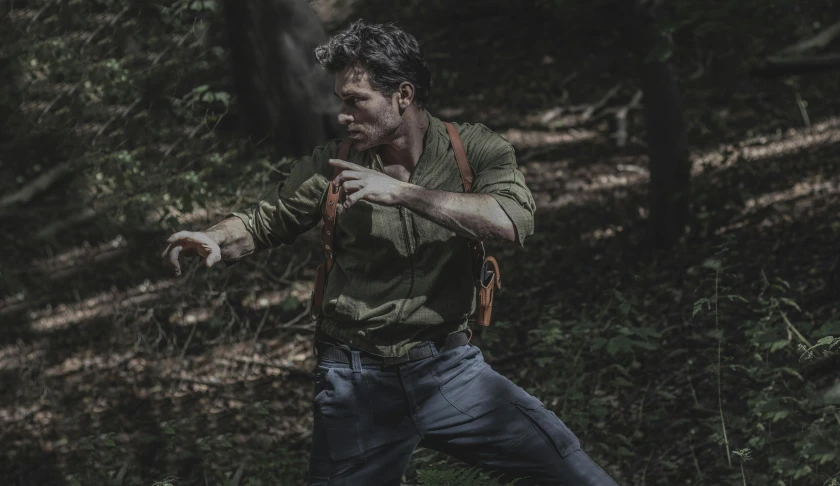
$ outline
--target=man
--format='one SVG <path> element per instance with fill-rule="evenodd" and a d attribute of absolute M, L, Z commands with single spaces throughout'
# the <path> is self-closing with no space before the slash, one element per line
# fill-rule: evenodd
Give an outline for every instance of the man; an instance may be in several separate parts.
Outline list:
<path fill-rule="evenodd" d="M 310 485 L 397 485 L 414 449 L 421 443 L 512 480 L 520 478 L 540 484 L 616 485 L 582 450 L 575 435 L 543 404 L 486 365 L 478 348 L 469 344 L 468 318 L 476 307 L 471 258 L 467 245 L 470 240 L 494 240 L 521 244 L 533 231 L 534 203 L 516 163 L 512 146 L 482 125 L 459 124 L 456 129 L 466 151 L 473 179 L 470 192 L 466 194 L 447 127 L 424 109 L 430 94 L 431 74 L 414 37 L 391 25 L 373 25 L 358 20 L 315 51 L 320 64 L 335 74 L 335 94 L 344 102 L 337 120 L 348 128 L 353 146 L 346 161 L 336 158 L 341 140 L 332 141 L 295 163 L 276 200 L 236 213 L 204 232 L 179 232 L 169 238 L 164 256 L 179 275 L 178 253 L 198 253 L 209 267 L 222 259 L 234 261 L 261 249 L 292 242 L 298 235 L 316 226 L 333 199 L 326 197 L 331 183 L 344 191 L 335 225 L 334 248 L 324 245 L 333 262 L 318 313 L 316 339 L 318 354 L 313 442 L 310 463 Z"/>

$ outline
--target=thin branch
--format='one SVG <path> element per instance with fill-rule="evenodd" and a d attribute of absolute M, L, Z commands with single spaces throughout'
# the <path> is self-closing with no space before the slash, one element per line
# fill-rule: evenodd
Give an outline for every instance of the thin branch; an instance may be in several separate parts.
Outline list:
<path fill-rule="evenodd" d="M 245 469 L 245 462 L 242 462 L 231 480 L 231 486 L 239 486 L 239 482 L 240 482 Z"/>
<path fill-rule="evenodd" d="M 110 118 L 97 132 L 94 137 L 94 146 L 95 144 L 95 139 L 101 135 L 106 129 L 110 124 L 118 118 L 125 118 L 128 114 L 142 99 L 138 99 L 134 101 L 131 105 L 124 109 L 120 115 L 116 115 Z"/>
<path fill-rule="evenodd" d="M 65 92 L 63 91 L 58 94 L 44 109 L 36 122 L 36 124 L 40 124 L 43 118 L 55 104 L 56 102 L 64 96 L 68 96 L 72 95 L 81 83 L 79 82 L 72 86 L 71 89 Z"/>
<path fill-rule="evenodd" d="M 628 138 L 627 123 L 627 115 L 630 110 L 640 107 L 640 103 L 642 98 L 642 90 L 637 90 L 630 102 L 626 105 L 617 109 L 615 112 L 616 123 L 617 127 L 614 136 L 616 143 L 619 148 L 623 148 L 626 144 Z"/>
<path fill-rule="evenodd" d="M 837 69 L 840 65 L 840 53 L 826 53 L 828 54 L 818 55 L 802 58 L 789 58 L 771 57 L 765 60 L 765 62 L 757 66 L 752 69 L 752 74 L 766 76 L 776 76 L 790 74 L 825 71 Z"/>
<path fill-rule="evenodd" d="M 810 127 L 811 125 L 804 100 L 801 98 L 800 94 L 797 90 L 795 93 L 795 98 L 805 125 L 806 127 Z"/>
<path fill-rule="evenodd" d="M 599 100 L 595 103 L 587 107 L 584 111 L 581 116 L 581 120 L 584 121 L 588 120 L 596 111 L 604 107 L 610 99 L 616 95 L 621 87 L 621 82 L 611 89 Z"/>
<path fill-rule="evenodd" d="M 715 328 L 717 336 L 717 377 L 718 399 L 719 411 L 723 436 L 724 445 L 726 450 L 728 467 L 732 468 L 730 445 L 728 440 L 725 420 L 722 402 L 721 376 L 722 372 L 721 364 L 722 356 L 722 337 L 723 333 L 720 328 L 719 319 L 719 295 L 720 269 L 715 270 L 715 296 L 714 301 L 715 309 L 714 313 L 715 321 Z"/>
<path fill-rule="evenodd" d="M 289 321 L 280 325 L 279 327 L 285 329 L 291 328 L 296 327 L 294 328 L 300 329 L 301 327 L 294 326 L 301 320 L 309 315 L 311 310 L 311 299 L 307 299 L 307 305 L 304 311 Z M 305 330 L 314 330 L 314 326 L 312 327 L 305 327 Z"/>
<path fill-rule="evenodd" d="M 96 217 L 97 213 L 95 209 L 88 207 L 73 213 L 66 217 L 54 221 L 46 225 L 35 234 L 36 238 L 41 239 L 47 239 L 51 238 L 61 231 L 80 223 L 86 222 Z"/>
<path fill-rule="evenodd" d="M 113 26 L 117 21 L 123 15 L 129 10 L 129 6 L 126 6 L 107 24 L 102 25 L 89 35 L 81 47 L 80 54 L 82 54 L 87 46 L 95 36 L 107 26 Z"/>
<path fill-rule="evenodd" d="M 800 332 L 791 322 L 788 318 L 785 312 L 780 311 L 781 317 L 782 315 L 783 320 L 789 329 L 796 335 L 799 340 L 809 348 L 813 347 L 811 344 Z"/>
<path fill-rule="evenodd" d="M 802 40 L 779 51 L 776 56 L 780 57 L 791 56 L 796 56 L 807 51 L 825 47 L 840 35 L 840 22 L 837 22 L 811 37 Z"/>
<path fill-rule="evenodd" d="M 48 189 L 69 174 L 71 174 L 76 167 L 75 162 L 64 162 L 48 170 L 14 193 L 0 199 L 0 209 L 4 209 L 16 204 L 25 204 Z"/>

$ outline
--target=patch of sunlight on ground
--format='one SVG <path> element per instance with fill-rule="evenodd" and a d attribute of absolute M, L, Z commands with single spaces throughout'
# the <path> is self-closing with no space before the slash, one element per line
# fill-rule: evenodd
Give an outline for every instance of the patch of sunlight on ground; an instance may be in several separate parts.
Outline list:
<path fill-rule="evenodd" d="M 636 184 L 645 183 L 649 180 L 649 171 L 640 164 L 630 162 L 617 165 L 615 172 L 598 174 L 585 178 L 572 178 L 563 165 L 556 162 L 546 162 L 532 161 L 523 165 L 521 169 L 526 175 L 529 185 L 540 187 L 539 191 L 560 191 L 559 195 L 545 196 L 534 194 L 540 208 L 555 209 L 573 205 L 581 205 L 599 201 L 602 197 L 585 193 L 618 189 Z M 782 135 L 760 136 L 741 142 L 738 147 L 721 147 L 717 150 L 703 153 L 693 153 L 690 158 L 694 176 L 711 167 L 725 167 L 741 161 L 751 161 L 791 154 L 803 150 L 840 143 L 840 117 L 833 117 L 806 128 L 789 130 Z M 788 190 L 754 198 L 748 201 L 746 210 L 818 192 L 832 194 L 837 191 L 836 183 L 812 180 L 803 182 Z M 564 135 L 545 132 L 532 132 L 547 135 Z"/>
<path fill-rule="evenodd" d="M 528 150 L 542 147 L 568 145 L 597 138 L 601 135 L 596 131 L 584 129 L 575 129 L 563 132 L 554 132 L 535 130 L 527 130 L 511 128 L 500 134 L 517 150 Z"/>
<path fill-rule="evenodd" d="M 301 304 L 307 305 L 313 288 L 313 281 L 302 282 L 295 281 L 287 288 L 274 291 L 261 292 L 245 297 L 241 303 L 244 307 L 256 311 L 281 306 L 293 306 L 292 310 L 299 308 Z M 186 310 L 182 314 L 172 317 L 172 322 L 181 326 L 191 325 L 209 321 L 213 316 L 215 308 L 200 307 Z"/>
<path fill-rule="evenodd" d="M 147 280 L 137 286 L 122 292 L 103 292 L 74 304 L 61 304 L 54 308 L 50 306 L 42 310 L 30 313 L 29 317 L 32 321 L 29 328 L 38 332 L 47 332 L 57 330 L 82 321 L 116 314 L 119 310 L 164 297 L 161 292 L 175 285 L 175 280 L 165 280 L 152 283 Z"/>
<path fill-rule="evenodd" d="M 26 420 L 27 424 L 31 429 L 31 433 L 37 437 L 42 433 L 45 427 L 50 425 L 53 421 L 53 414 L 46 410 L 42 410 L 43 405 L 40 401 L 29 405 L 17 405 L 0 408 L 0 422 L 7 424 Z"/>
<path fill-rule="evenodd" d="M 645 181 L 649 178 L 648 170 L 636 164 L 619 164 L 615 166 L 607 165 L 602 169 L 610 172 L 597 174 L 592 174 L 585 178 L 572 178 L 572 173 L 563 167 L 558 168 L 556 163 L 540 162 L 529 162 L 523 168 L 523 172 L 528 179 L 528 183 L 537 186 L 544 186 L 546 182 L 559 181 L 554 187 L 558 188 L 562 186 L 565 190 L 574 191 L 594 191 L 625 186 Z"/>
<path fill-rule="evenodd" d="M 804 196 L 820 196 L 840 193 L 840 181 L 835 180 L 831 181 L 820 180 L 816 178 L 811 178 L 808 180 L 800 181 L 793 186 L 785 190 L 775 192 L 748 199 L 742 214 L 746 215 L 760 209 L 777 203 L 800 198 Z"/>
<path fill-rule="evenodd" d="M 97 371 L 115 368 L 129 359 L 135 356 L 136 352 L 130 351 L 122 354 L 110 352 L 103 355 L 97 355 L 91 356 L 88 350 L 86 350 L 69 357 L 62 362 L 44 370 L 44 375 L 50 377 L 61 377 L 79 371 Z"/>
<path fill-rule="evenodd" d="M 15 345 L 10 345 L 0 348 L 0 370 L 23 368 L 25 363 L 30 362 L 36 362 L 44 358 L 47 353 L 45 349 L 30 349 L 22 343 Z"/>
<path fill-rule="evenodd" d="M 255 310 L 264 309 L 270 306 L 274 306 L 282 304 L 290 299 L 294 299 L 295 302 L 302 303 L 308 301 L 314 286 L 314 282 L 310 281 L 302 282 L 295 281 L 291 287 L 286 289 L 257 294 L 254 298 L 245 300 L 242 304 Z"/>
<path fill-rule="evenodd" d="M 22 292 L 18 292 L 17 294 L 10 296 L 6 296 L 0 303 L 0 315 L 9 312 L 14 309 L 23 305 L 25 301 L 25 294 Z"/>
<path fill-rule="evenodd" d="M 742 142 L 737 146 L 721 147 L 715 150 L 691 155 L 692 169 L 693 174 L 701 173 L 705 168 L 727 167 L 739 160 L 755 161 L 795 153 L 805 149 L 814 148 L 834 144 L 840 142 L 840 117 L 831 117 L 808 128 L 789 129 L 782 135 L 765 135 L 751 138 Z"/>
<path fill-rule="evenodd" d="M 741 212 L 739 220 L 720 228 L 714 232 L 718 235 L 737 230 L 751 224 L 749 217 L 758 214 L 761 210 L 775 205 L 787 203 L 793 203 L 795 207 L 788 207 L 791 211 L 805 208 L 813 204 L 813 198 L 823 197 L 831 195 L 840 194 L 840 180 L 823 180 L 818 177 L 812 177 L 797 183 L 786 189 L 748 199 L 745 203 L 745 207 Z M 769 220 L 765 219 L 759 226 L 764 227 L 768 225 Z"/>

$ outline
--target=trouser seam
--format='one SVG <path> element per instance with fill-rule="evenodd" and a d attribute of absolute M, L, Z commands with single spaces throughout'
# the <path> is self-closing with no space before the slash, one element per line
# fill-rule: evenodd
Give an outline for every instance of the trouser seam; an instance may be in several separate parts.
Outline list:
<path fill-rule="evenodd" d="M 403 372 L 402 367 L 399 367 L 397 375 L 402 385 L 403 389 L 406 394 L 406 399 L 409 410 L 409 415 L 416 430 L 422 441 L 425 440 L 425 435 L 419 426 L 420 420 L 419 416 L 416 411 L 418 407 L 415 400 L 413 386 L 411 386 L 410 381 L 407 385 Z"/>

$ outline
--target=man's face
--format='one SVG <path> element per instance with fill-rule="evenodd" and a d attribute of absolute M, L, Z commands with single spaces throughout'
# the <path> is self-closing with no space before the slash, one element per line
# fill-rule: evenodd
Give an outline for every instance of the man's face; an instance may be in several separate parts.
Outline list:
<path fill-rule="evenodd" d="M 364 150 L 387 143 L 391 140 L 402 123 L 402 119 L 399 112 L 398 95 L 385 96 L 371 86 L 367 72 L 359 66 L 349 66 L 341 72 L 336 74 L 335 87 L 335 93 L 342 101 L 341 111 L 338 116 L 339 123 L 346 126 L 354 143 L 355 150 Z"/>

